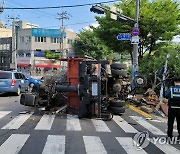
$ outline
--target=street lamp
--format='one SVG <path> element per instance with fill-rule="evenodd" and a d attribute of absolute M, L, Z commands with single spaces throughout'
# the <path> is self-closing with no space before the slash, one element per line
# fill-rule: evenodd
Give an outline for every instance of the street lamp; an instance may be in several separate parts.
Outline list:
<path fill-rule="evenodd" d="M 131 41 L 131 44 L 133 44 L 132 59 L 133 59 L 132 62 L 132 89 L 136 88 L 135 87 L 134 82 L 135 78 L 139 77 L 138 76 L 138 53 L 139 37 L 139 28 L 138 30 L 139 26 L 139 22 L 138 24 L 139 16 L 139 12 L 140 0 L 136 0 L 135 15 L 135 19 L 133 19 L 124 15 L 119 12 L 108 10 L 108 9 L 101 6 L 96 6 L 98 5 L 92 6 L 93 7 L 89 10 L 92 12 L 100 14 L 104 14 L 105 9 L 106 11 L 110 11 L 110 13 L 117 15 L 117 20 L 129 21 L 134 22 L 134 26 L 133 30 L 134 36 L 133 34 L 132 40 L 135 40 L 135 42 Z M 135 34 L 137 30 L 138 34 Z"/>

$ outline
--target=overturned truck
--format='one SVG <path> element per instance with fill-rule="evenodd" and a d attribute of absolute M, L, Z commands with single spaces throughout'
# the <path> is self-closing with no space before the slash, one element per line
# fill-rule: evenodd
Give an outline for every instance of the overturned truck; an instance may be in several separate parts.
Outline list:
<path fill-rule="evenodd" d="M 130 81 L 126 71 L 127 67 L 125 64 L 114 63 L 110 64 L 108 60 L 95 60 L 79 58 L 70 58 L 61 60 L 67 61 L 67 69 L 62 69 L 58 74 L 48 75 L 44 77 L 43 83 L 38 86 L 34 87 L 31 93 L 22 94 L 20 100 L 21 105 L 36 107 L 44 107 L 48 110 L 52 109 L 52 108 L 56 109 L 62 106 L 67 106 L 66 113 L 73 114 L 77 114 L 80 118 L 87 117 L 95 117 L 111 119 L 113 114 L 121 114 L 125 112 L 125 101 L 129 92 Z"/>

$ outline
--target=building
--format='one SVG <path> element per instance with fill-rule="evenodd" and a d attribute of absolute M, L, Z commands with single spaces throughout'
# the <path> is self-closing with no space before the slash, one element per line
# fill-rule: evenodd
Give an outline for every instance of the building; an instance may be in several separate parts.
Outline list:
<path fill-rule="evenodd" d="M 0 29 L 0 38 L 3 38 L 12 37 L 12 30 L 11 29 L 1 28 Z"/>
<path fill-rule="evenodd" d="M 0 38 L 0 70 L 10 70 L 10 66 L 11 68 L 10 64 L 12 63 L 12 37 L 7 37 L 5 38 Z"/>
<path fill-rule="evenodd" d="M 72 45 L 76 37 L 76 33 L 69 30 L 65 30 L 63 35 L 59 29 L 51 29 L 37 28 L 37 25 L 30 24 L 22 21 L 20 21 L 15 24 L 18 25 L 17 42 L 17 62 L 18 70 L 25 72 L 34 73 L 38 71 L 35 70 L 41 70 L 39 71 L 41 75 L 44 70 L 52 69 L 56 69 L 60 67 L 60 62 L 55 63 L 50 60 L 45 58 L 45 51 L 50 50 L 50 51 L 54 51 L 54 53 L 58 53 L 57 52 L 62 54 L 62 46 L 63 48 L 63 52 L 65 56 L 68 55 L 69 57 L 69 53 L 73 54 L 74 50 Z M 63 42 L 62 40 L 63 37 Z"/>
<path fill-rule="evenodd" d="M 10 64 L 12 61 L 12 31 L 11 29 L 7 29 L 5 25 L 1 22 L 0 23 L 0 70 L 10 70 Z"/>

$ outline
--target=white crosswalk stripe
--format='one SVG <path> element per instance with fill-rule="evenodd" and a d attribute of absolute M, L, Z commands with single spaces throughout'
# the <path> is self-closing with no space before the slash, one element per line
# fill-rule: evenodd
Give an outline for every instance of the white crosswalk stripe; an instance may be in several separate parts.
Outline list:
<path fill-rule="evenodd" d="M 12 112 L 10 111 L 0 111 L 0 119 L 9 114 L 10 113 Z"/>
<path fill-rule="evenodd" d="M 35 130 L 51 130 L 52 125 L 55 117 L 55 115 L 47 115 L 45 114 L 38 123 L 36 127 L 35 126 Z"/>
<path fill-rule="evenodd" d="M 113 119 L 119 126 L 120 127 L 127 133 L 137 133 L 138 131 L 133 127 L 129 124 L 123 119 L 119 116 L 114 116 Z"/>
<path fill-rule="evenodd" d="M 81 131 L 81 127 L 80 122 L 78 117 L 73 115 L 67 115 L 67 119 L 66 130 L 69 131 Z"/>
<path fill-rule="evenodd" d="M 29 137 L 31 135 L 27 134 L 12 134 L 0 147 L 0 154 L 18 154 L 21 149 Z"/>
<path fill-rule="evenodd" d="M 125 151 L 129 154 L 137 154 L 135 153 L 142 154 L 146 154 L 146 151 L 142 150 L 144 149 L 140 150 L 137 150 L 136 146 L 134 146 L 133 141 L 134 140 L 130 137 L 116 137 L 116 138 L 121 146 L 123 147 Z"/>
<path fill-rule="evenodd" d="M 180 151 L 168 143 L 167 142 L 163 142 L 167 140 L 165 138 L 165 140 L 160 142 L 156 142 L 155 144 L 155 142 L 153 143 L 152 140 L 150 140 L 154 145 L 164 152 L 164 153 L 169 154 L 170 153 L 175 154 L 179 154 L 180 152 Z M 163 144 L 160 144 L 161 143 Z"/>
<path fill-rule="evenodd" d="M 108 127 L 104 121 L 95 119 L 91 119 L 92 122 L 97 132 L 111 132 L 111 131 Z"/>
<path fill-rule="evenodd" d="M 55 135 L 48 135 L 47 141 L 46 143 L 43 151 L 42 154 L 64 154 L 65 152 L 65 136 Z"/>
<path fill-rule="evenodd" d="M 166 134 L 151 124 L 146 121 L 141 118 L 143 117 L 137 116 L 130 116 L 130 118 L 131 118 L 137 122 L 142 126 L 152 133 L 156 135 L 166 135 Z"/>
<path fill-rule="evenodd" d="M 107 152 L 104 147 L 102 143 L 100 138 L 95 136 L 83 136 L 84 143 L 85 145 L 86 153 L 89 154 L 107 154 Z"/>
<path fill-rule="evenodd" d="M 20 127 L 26 120 L 30 118 L 30 116 L 34 113 L 32 112 L 29 114 L 27 114 L 23 115 L 25 114 L 19 115 L 11 121 L 6 125 L 0 129 L 16 129 L 20 128 Z"/>

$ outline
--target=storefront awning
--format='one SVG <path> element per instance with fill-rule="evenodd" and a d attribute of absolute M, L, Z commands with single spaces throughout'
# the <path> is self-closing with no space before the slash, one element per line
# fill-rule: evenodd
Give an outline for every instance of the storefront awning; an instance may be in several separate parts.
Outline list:
<path fill-rule="evenodd" d="M 22 67 L 27 67 L 32 65 L 30 64 L 22 64 L 18 63 L 17 66 Z"/>
<path fill-rule="evenodd" d="M 35 67 L 46 68 L 60 68 L 61 66 L 60 65 L 56 65 L 44 63 L 45 64 L 35 64 Z"/>

